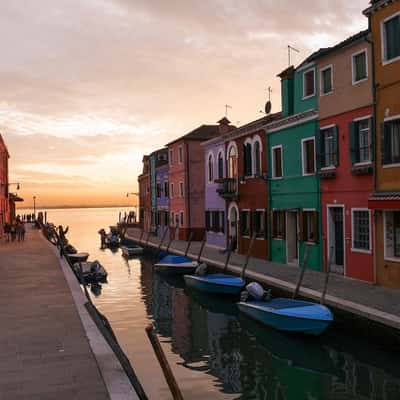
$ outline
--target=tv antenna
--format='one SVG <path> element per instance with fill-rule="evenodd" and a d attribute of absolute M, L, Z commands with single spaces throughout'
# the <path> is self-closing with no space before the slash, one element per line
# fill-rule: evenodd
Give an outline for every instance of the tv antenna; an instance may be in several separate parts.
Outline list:
<path fill-rule="evenodd" d="M 232 109 L 232 106 L 231 106 L 227 104 L 225 104 L 225 116 L 227 119 L 228 115 L 228 109 Z"/>
<path fill-rule="evenodd" d="M 271 97 L 272 89 L 270 85 L 267 90 L 268 92 L 268 100 L 265 105 L 264 108 L 264 110 L 260 110 L 260 113 L 268 115 L 269 114 L 270 114 L 272 108 Z"/>
<path fill-rule="evenodd" d="M 288 46 L 288 65 L 290 68 L 291 64 L 291 52 L 293 51 L 299 53 L 300 53 L 300 51 L 293 47 L 289 45 Z"/>

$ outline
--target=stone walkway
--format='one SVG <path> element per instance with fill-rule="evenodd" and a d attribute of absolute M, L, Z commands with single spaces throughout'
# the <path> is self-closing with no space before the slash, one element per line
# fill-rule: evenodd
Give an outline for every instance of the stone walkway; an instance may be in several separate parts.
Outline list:
<path fill-rule="evenodd" d="M 400 330 L 400 290 L 380 287 L 334 274 L 330 274 L 326 300 L 326 304 L 341 310 L 379 323 Z M 256 280 L 265 284 L 293 294 L 299 275 L 299 267 L 279 264 L 256 258 L 251 258 L 246 273 L 246 279 Z M 305 274 L 300 294 L 303 297 L 319 301 L 324 284 L 325 274 L 317 271 L 307 270 Z M 202 261 L 219 268 L 224 266 L 226 254 L 214 248 L 206 246 L 203 252 Z M 232 254 L 228 270 L 236 274 L 240 274 L 246 256 Z M 188 242 L 180 241 L 173 241 L 170 248 L 171 253 L 183 254 Z M 190 247 L 189 256 L 193 258 L 197 258 L 201 243 L 193 242 Z M 137 241 L 140 236 L 140 230 L 132 228 L 128 230 L 128 236 Z M 159 238 L 150 235 L 149 246 L 158 247 Z M 147 240 L 147 235 L 142 236 Z M 162 245 L 163 250 L 167 246 Z"/>
<path fill-rule="evenodd" d="M 109 396 L 74 303 L 72 296 L 57 258 L 41 237 L 28 226 L 26 242 L 5 243 L 3 238 L 0 242 L 0 400 L 42 400 L 109 399 Z"/>

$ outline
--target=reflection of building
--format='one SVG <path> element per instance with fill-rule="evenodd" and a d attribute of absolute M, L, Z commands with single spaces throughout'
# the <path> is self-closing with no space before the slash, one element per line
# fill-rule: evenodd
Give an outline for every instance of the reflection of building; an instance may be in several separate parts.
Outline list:
<path fill-rule="evenodd" d="M 369 205 L 374 211 L 375 218 L 376 280 L 378 284 L 389 287 L 400 288 L 400 0 L 371 0 L 371 6 L 363 13 L 369 17 L 374 53 L 375 100 L 376 104 L 375 113 L 375 140 L 376 148 L 374 193 L 370 200 Z"/>
<path fill-rule="evenodd" d="M 151 203 L 150 184 L 151 186 L 150 177 L 150 165 L 149 156 L 145 155 L 143 158 L 143 165 L 142 174 L 138 177 L 139 191 L 139 223 L 142 229 L 146 232 L 150 232 L 151 226 Z"/>
<path fill-rule="evenodd" d="M 2 225 L 7 222 L 10 222 L 9 204 L 8 197 L 9 182 L 8 173 L 8 164 L 9 154 L 7 148 L 3 139 L 0 134 L 0 228 L 2 232 Z"/>

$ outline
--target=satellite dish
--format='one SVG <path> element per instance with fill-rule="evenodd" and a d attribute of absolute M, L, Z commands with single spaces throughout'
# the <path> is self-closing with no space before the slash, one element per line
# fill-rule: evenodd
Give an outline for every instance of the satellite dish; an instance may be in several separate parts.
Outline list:
<path fill-rule="evenodd" d="M 266 114 L 270 114 L 272 106 L 271 101 L 267 101 L 265 105 L 265 112 Z"/>

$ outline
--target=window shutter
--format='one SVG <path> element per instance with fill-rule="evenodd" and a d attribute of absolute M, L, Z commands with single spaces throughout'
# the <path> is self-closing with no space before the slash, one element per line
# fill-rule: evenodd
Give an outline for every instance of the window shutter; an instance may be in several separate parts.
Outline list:
<path fill-rule="evenodd" d="M 266 209 L 264 212 L 264 238 L 267 239 L 268 239 L 268 212 Z"/>
<path fill-rule="evenodd" d="M 371 161 L 374 161 L 375 153 L 375 121 L 373 117 L 370 120 L 370 155 Z"/>
<path fill-rule="evenodd" d="M 338 126 L 335 126 L 333 129 L 333 142 L 334 160 L 334 165 L 337 166 L 339 165 L 339 133 Z"/>
<path fill-rule="evenodd" d="M 350 150 L 350 157 L 352 164 L 358 163 L 360 159 L 359 142 L 358 127 L 358 123 L 352 121 L 349 125 Z"/>
<path fill-rule="evenodd" d="M 276 233 L 277 229 L 276 224 L 276 213 L 275 211 L 271 211 L 271 217 L 270 215 L 271 222 L 271 226 L 272 238 L 276 238 Z"/>
<path fill-rule="evenodd" d="M 225 233 L 225 212 L 223 211 L 219 212 L 221 213 L 221 232 L 224 233 Z"/>
<path fill-rule="evenodd" d="M 305 212 L 301 211 L 299 213 L 299 240 L 301 241 L 305 241 L 305 237 L 304 220 L 304 213 Z"/>
<path fill-rule="evenodd" d="M 318 243 L 319 234 L 318 223 L 318 213 L 317 211 L 313 211 L 313 229 L 315 237 L 314 238 L 314 242 L 317 243 Z"/>
<path fill-rule="evenodd" d="M 280 211 L 281 215 L 281 225 L 282 223 L 281 229 L 282 235 L 282 239 L 286 240 L 286 215 L 285 211 Z"/>
<path fill-rule="evenodd" d="M 316 135 L 316 156 L 317 166 L 317 170 L 320 170 L 324 165 L 324 160 L 323 141 L 323 134 L 321 131 L 317 131 L 315 137 Z"/>
<path fill-rule="evenodd" d="M 209 231 L 210 230 L 210 226 L 209 222 L 210 218 L 209 219 L 210 212 L 208 211 L 205 212 L 206 226 L 206 231 Z"/>

